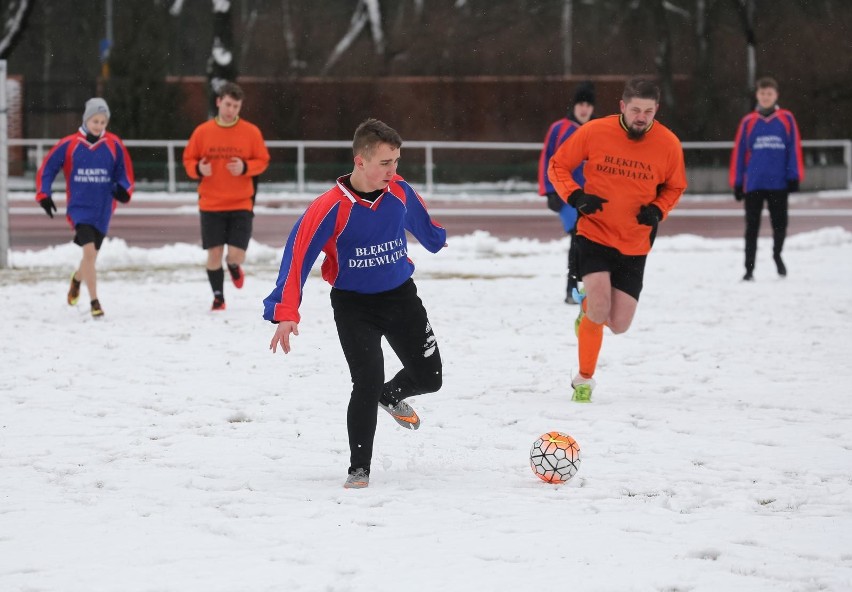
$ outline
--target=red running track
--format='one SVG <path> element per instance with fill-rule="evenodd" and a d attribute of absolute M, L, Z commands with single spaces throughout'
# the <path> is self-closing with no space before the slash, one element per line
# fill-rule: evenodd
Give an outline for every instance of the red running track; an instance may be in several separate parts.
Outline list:
<path fill-rule="evenodd" d="M 433 218 L 447 229 L 450 237 L 468 234 L 481 229 L 500 239 L 522 237 L 546 241 L 559 239 L 565 236 L 557 216 L 546 208 L 543 202 L 452 202 L 443 197 L 429 203 Z M 200 244 L 198 215 L 186 204 L 144 202 L 144 195 L 137 194 L 137 198 L 127 206 L 119 207 L 110 227 L 110 236 L 123 239 L 131 246 L 150 248 L 176 243 Z M 713 238 L 734 238 L 743 236 L 744 220 L 741 204 L 722 195 L 703 199 L 686 195 L 671 215 L 660 227 L 659 236 L 690 234 Z M 62 214 L 49 220 L 35 202 L 31 204 L 17 201 L 10 210 L 10 245 L 13 250 L 35 250 L 68 242 L 73 235 Z M 852 197 L 819 197 L 814 194 L 797 194 L 791 197 L 790 216 L 788 235 L 829 227 L 841 227 L 852 232 Z M 306 204 L 279 203 L 264 201 L 255 218 L 253 238 L 259 242 L 271 246 L 281 246 Z M 765 212 L 760 236 L 772 236 Z"/>

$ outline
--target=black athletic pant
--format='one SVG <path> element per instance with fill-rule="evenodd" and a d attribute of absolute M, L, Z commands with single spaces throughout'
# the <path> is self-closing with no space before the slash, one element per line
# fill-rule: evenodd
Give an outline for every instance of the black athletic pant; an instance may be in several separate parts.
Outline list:
<path fill-rule="evenodd" d="M 350 472 L 362 467 L 369 472 L 377 420 L 378 403 L 394 404 L 410 396 L 437 391 L 442 386 L 442 362 L 435 338 L 413 280 L 409 279 L 398 288 L 377 294 L 364 294 L 332 288 L 330 297 L 341 345 L 350 370 L 353 386 L 347 414 L 347 421 L 351 458 Z M 404 366 L 389 382 L 385 383 L 383 351 L 381 345 L 381 337 L 385 338 Z"/>
<path fill-rule="evenodd" d="M 758 190 L 746 194 L 744 201 L 746 223 L 745 238 L 745 267 L 748 272 L 752 272 L 755 266 L 757 243 L 760 228 L 763 203 L 767 202 L 773 234 L 773 257 L 780 256 L 786 236 L 788 221 L 788 191 L 770 191 Z"/>

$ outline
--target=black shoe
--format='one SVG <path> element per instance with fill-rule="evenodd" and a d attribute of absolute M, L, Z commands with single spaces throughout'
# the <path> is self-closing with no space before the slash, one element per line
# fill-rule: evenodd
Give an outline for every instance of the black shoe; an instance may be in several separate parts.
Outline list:
<path fill-rule="evenodd" d="M 98 300 L 95 299 L 90 302 L 91 309 L 91 313 L 92 317 L 96 319 L 104 317 L 104 312 Z"/>
<path fill-rule="evenodd" d="M 774 260 L 776 265 L 778 274 L 783 277 L 786 277 L 787 273 L 786 267 L 780 255 L 780 254 L 774 256 Z"/>
<path fill-rule="evenodd" d="M 754 281 L 753 272 L 751 271 L 747 271 L 741 280 L 746 281 Z"/>

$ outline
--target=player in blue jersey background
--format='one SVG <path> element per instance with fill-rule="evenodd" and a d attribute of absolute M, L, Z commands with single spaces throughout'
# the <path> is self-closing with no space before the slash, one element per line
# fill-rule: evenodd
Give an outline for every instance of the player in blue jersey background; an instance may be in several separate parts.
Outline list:
<path fill-rule="evenodd" d="M 294 226 L 286 242 L 276 286 L 264 302 L 264 318 L 278 325 L 269 347 L 275 353 L 280 345 L 285 354 L 291 352 L 291 335 L 298 335 L 299 311 L 304 284 L 318 255 L 323 252 L 322 276 L 332 287 L 330 296 L 339 339 L 349 368 L 353 385 L 347 415 L 351 461 L 344 488 L 368 487 L 378 408 L 386 410 L 403 428 L 418 429 L 421 420 L 405 398 L 439 390 L 442 385 L 442 363 L 436 339 L 412 277 L 414 266 L 408 256 L 406 230 L 433 254 L 446 246 L 446 230 L 432 221 L 422 199 L 402 177 L 396 174 L 402 141 L 397 132 L 379 120 L 368 119 L 358 127 L 353 138 L 354 172 L 339 178 L 335 186 L 312 202 Z M 383 336 L 404 366 L 390 381 L 385 382 L 382 343 Z"/>
<path fill-rule="evenodd" d="M 552 123 L 546 135 L 540 156 L 538 174 L 539 194 L 547 198 L 547 207 L 558 214 L 564 229 L 570 236 L 567 269 L 568 274 L 565 302 L 571 304 L 578 304 L 573 294 L 579 283 L 577 272 L 578 263 L 575 245 L 577 214 L 576 208 L 567 204 L 558 195 L 547 174 L 550 159 L 560 146 L 582 125 L 589 121 L 593 116 L 595 101 L 595 88 L 591 82 L 584 82 L 578 86 L 566 116 Z M 573 173 L 573 177 L 580 187 L 584 186 L 583 167 L 581 163 Z"/>
<path fill-rule="evenodd" d="M 737 201 L 744 201 L 746 227 L 745 234 L 745 281 L 753 281 L 759 231 L 763 204 L 767 203 L 773 234 L 773 257 L 778 274 L 784 278 L 787 274 L 787 268 L 781 256 L 788 226 L 788 205 L 789 193 L 798 191 L 801 183 L 804 179 L 804 169 L 799 128 L 793 115 L 789 110 L 780 108 L 777 102 L 779 97 L 778 84 L 774 79 L 767 77 L 758 80 L 756 84 L 757 108 L 742 119 L 738 128 L 731 159 L 729 180 Z"/>
<path fill-rule="evenodd" d="M 110 117 L 110 109 L 102 98 L 92 98 L 86 102 L 81 126 L 76 133 L 61 139 L 48 153 L 36 176 L 36 199 L 51 219 L 57 208 L 52 198 L 52 184 L 60 169 L 64 174 L 66 185 L 66 218 L 75 232 L 74 243 L 82 247 L 82 258 L 79 266 L 72 274 L 67 299 L 68 305 L 76 305 L 79 298 L 81 283 L 85 283 L 90 297 L 91 314 L 95 318 L 103 317 L 104 313 L 98 298 L 96 264 L 97 256 L 108 230 L 112 215 L 118 202 L 128 203 L 134 190 L 134 175 L 129 153 L 119 137 L 106 130 Z"/>

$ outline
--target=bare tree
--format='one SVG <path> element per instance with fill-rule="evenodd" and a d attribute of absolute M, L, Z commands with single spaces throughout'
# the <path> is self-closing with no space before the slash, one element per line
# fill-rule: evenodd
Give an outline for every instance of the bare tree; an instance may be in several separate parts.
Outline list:
<path fill-rule="evenodd" d="M 29 0 L 18 0 L 7 3 L 3 23 L 2 39 L 0 37 L 0 59 L 6 59 L 12 51 L 19 40 L 21 35 L 25 29 L 27 21 L 33 6 L 33 2 Z"/>
<path fill-rule="evenodd" d="M 572 51 L 573 39 L 572 31 L 573 27 L 573 0 L 563 0 L 561 20 L 560 36 L 561 40 L 563 56 L 563 75 L 572 75 L 573 66 L 572 59 L 573 55 Z"/>
<path fill-rule="evenodd" d="M 235 80 L 237 75 L 237 69 L 234 57 L 231 11 L 231 0 L 212 0 L 213 16 L 213 40 L 211 54 L 208 60 L 207 68 L 209 101 L 209 113 L 211 117 L 216 114 L 216 98 L 220 89 L 226 82 Z"/>
<path fill-rule="evenodd" d="M 746 94 L 748 103 L 744 110 L 751 109 L 751 97 L 754 93 L 756 77 L 756 47 L 755 24 L 755 0 L 732 0 L 736 6 L 746 40 L 747 48 Z"/>
<path fill-rule="evenodd" d="M 710 60 L 708 19 L 709 15 L 708 0 L 695 0 L 694 36 L 696 47 L 696 58 L 693 78 L 695 90 L 694 114 L 692 118 L 694 132 L 700 136 L 704 135 L 710 116 L 712 107 L 710 100 L 712 84 L 712 69 Z M 713 0 L 709 0 L 709 4 L 713 5 Z"/>
<path fill-rule="evenodd" d="M 291 73 L 295 73 L 305 68 L 306 62 L 298 60 L 298 52 L 296 42 L 296 37 L 293 25 L 290 0 L 282 0 L 283 28 L 283 35 L 287 50 L 288 62 L 288 66 Z"/>

